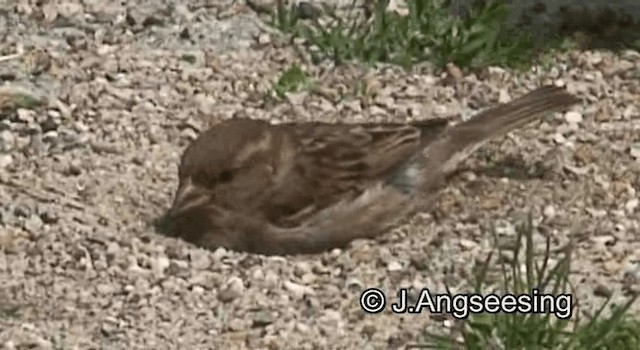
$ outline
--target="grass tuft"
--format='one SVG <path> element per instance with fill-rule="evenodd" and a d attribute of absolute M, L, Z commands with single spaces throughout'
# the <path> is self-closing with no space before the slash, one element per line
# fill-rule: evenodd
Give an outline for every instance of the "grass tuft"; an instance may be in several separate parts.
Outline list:
<path fill-rule="evenodd" d="M 294 64 L 287 68 L 272 85 L 271 92 L 264 98 L 271 99 L 275 98 L 279 100 L 285 99 L 288 93 L 294 93 L 306 90 L 310 90 L 314 88 L 313 80 L 309 76 L 299 65 Z"/>
<path fill-rule="evenodd" d="M 28 109 L 34 109 L 42 105 L 44 102 L 42 99 L 35 96 L 26 91 L 23 91 L 15 88 L 7 87 L 2 87 L 0 90 L 0 113 L 5 113 L 12 112 L 16 110 L 21 108 Z"/>
<path fill-rule="evenodd" d="M 357 15 L 355 3 L 347 15 L 338 16 L 325 7 L 326 18 L 309 18 L 294 5 L 286 6 L 280 1 L 269 22 L 272 26 L 295 37 L 304 39 L 315 63 L 330 58 L 336 65 L 355 60 L 370 64 L 380 62 L 396 64 L 407 68 L 417 63 L 429 61 L 442 68 L 449 62 L 463 68 L 474 68 L 492 65 L 520 68 L 530 66 L 542 48 L 535 44 L 531 34 L 525 30 L 514 30 L 506 24 L 510 6 L 503 1 L 490 0 L 469 8 L 465 18 L 451 16 L 447 0 L 407 0 L 407 11 L 400 13 L 388 10 L 388 1 L 374 0 L 364 15 Z"/>
<path fill-rule="evenodd" d="M 589 320 L 581 319 L 577 302 L 573 303 L 572 317 L 563 320 L 552 313 L 540 314 L 528 314 L 524 313 L 474 314 L 464 321 L 459 335 L 446 335 L 426 334 L 430 342 L 419 348 L 482 350 L 481 349 L 555 349 L 571 350 L 594 349 L 602 350 L 625 349 L 640 349 L 640 321 L 631 317 L 628 312 L 630 307 L 637 299 L 637 294 L 621 305 L 613 305 L 610 297 Z M 571 243 L 561 250 L 561 256 L 556 263 L 552 263 L 550 248 L 550 238 L 547 237 L 544 254 L 540 262 L 536 260 L 533 239 L 534 231 L 531 216 L 528 221 L 517 228 L 517 247 L 513 252 L 513 259 L 499 259 L 501 272 L 499 280 L 503 294 L 530 294 L 535 287 L 540 294 L 567 295 L 573 291 L 569 282 L 572 248 Z M 489 267 L 493 254 L 490 254 L 478 272 L 475 287 L 476 294 L 486 294 L 491 287 L 488 276 Z M 504 256 L 506 252 L 499 248 L 499 256 Z"/>

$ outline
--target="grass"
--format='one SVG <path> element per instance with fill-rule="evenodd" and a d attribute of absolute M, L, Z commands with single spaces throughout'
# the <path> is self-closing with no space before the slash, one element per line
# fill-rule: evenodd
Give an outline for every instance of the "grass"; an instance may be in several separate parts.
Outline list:
<path fill-rule="evenodd" d="M 640 349 L 640 320 L 631 317 L 628 312 L 630 307 L 637 299 L 636 295 L 621 305 L 613 305 L 610 297 L 589 319 L 582 319 L 578 303 L 573 303 L 572 317 L 565 319 L 558 318 L 553 314 L 500 313 L 496 314 L 471 314 L 462 324 L 459 334 L 451 336 L 428 334 L 429 343 L 418 348 L 453 349 L 525 349 L 529 350 L 546 349 L 580 350 L 585 349 L 611 350 L 616 349 Z M 518 228 L 517 247 L 510 262 L 500 261 L 501 272 L 498 279 L 502 294 L 529 294 L 535 288 L 542 292 L 555 295 L 568 294 L 573 291 L 569 282 L 569 276 L 571 261 L 571 244 L 562 249 L 562 256 L 555 265 L 550 263 L 550 242 L 547 237 L 545 252 L 541 261 L 536 261 L 533 240 L 533 227 L 530 220 Z M 491 289 L 487 271 L 492 258 L 491 254 L 478 272 L 475 287 L 475 292 L 484 295 Z M 504 256 L 502 250 L 498 256 Z"/>
<path fill-rule="evenodd" d="M 286 93 L 293 93 L 312 88 L 313 87 L 313 83 L 310 77 L 304 72 L 300 66 L 296 65 L 292 65 L 282 73 L 279 79 L 273 84 L 272 88 L 275 95 L 281 99 L 286 97 Z"/>
<path fill-rule="evenodd" d="M 28 92 L 8 87 L 0 87 L 0 114 L 9 112 L 14 111 L 20 108 L 30 109 L 34 109 L 43 104 L 43 101 Z"/>
<path fill-rule="evenodd" d="M 328 21 L 316 18 L 304 19 L 310 17 L 293 5 L 286 7 L 281 0 L 271 17 L 270 25 L 296 38 L 302 38 L 307 45 L 314 61 L 318 62 L 328 59 L 339 65 L 346 61 L 355 60 L 371 64 L 381 62 L 396 64 L 407 68 L 417 63 L 429 61 L 442 68 L 448 63 L 453 63 L 462 68 L 473 68 L 494 65 L 516 68 L 527 68 L 547 47 L 560 47 L 561 41 L 546 40 L 541 47 L 526 30 L 514 30 L 506 24 L 509 7 L 504 1 L 490 0 L 469 9 L 468 15 L 463 18 L 452 17 L 446 0 L 407 0 L 408 12 L 401 14 L 387 10 L 387 0 L 373 0 L 366 16 L 355 16 L 355 4 L 347 16 L 338 16 L 326 7 Z"/>
<path fill-rule="evenodd" d="M 315 87 L 314 81 L 299 65 L 293 64 L 286 69 L 272 85 L 271 90 L 266 93 L 262 98 L 267 102 L 273 102 L 285 99 L 288 93 L 294 93 L 306 90 L 313 90 Z"/>

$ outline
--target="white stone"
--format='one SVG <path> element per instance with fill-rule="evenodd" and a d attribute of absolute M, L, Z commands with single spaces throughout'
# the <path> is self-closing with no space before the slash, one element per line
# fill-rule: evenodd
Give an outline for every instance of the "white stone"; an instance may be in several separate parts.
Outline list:
<path fill-rule="evenodd" d="M 583 120 L 583 118 L 581 114 L 577 112 L 573 111 L 570 111 L 565 114 L 565 120 L 569 123 L 574 124 L 581 123 Z"/>
<path fill-rule="evenodd" d="M 402 270 L 402 266 L 399 262 L 395 261 L 390 261 L 392 262 L 389 262 L 387 267 L 388 271 L 393 272 Z"/>
<path fill-rule="evenodd" d="M 284 287 L 288 292 L 289 290 L 290 295 L 297 299 L 300 299 L 306 295 L 314 295 L 315 293 L 313 289 L 307 286 L 305 286 L 289 281 L 285 281 L 284 283 Z"/>
<path fill-rule="evenodd" d="M 544 208 L 543 213 L 544 217 L 548 219 L 553 219 L 551 218 L 555 217 L 556 212 L 554 207 L 552 205 L 548 205 Z"/>
<path fill-rule="evenodd" d="M 8 154 L 3 154 L 5 155 L 0 155 L 0 170 L 1 168 L 5 168 L 7 167 L 13 163 L 13 159 L 12 155 Z"/>

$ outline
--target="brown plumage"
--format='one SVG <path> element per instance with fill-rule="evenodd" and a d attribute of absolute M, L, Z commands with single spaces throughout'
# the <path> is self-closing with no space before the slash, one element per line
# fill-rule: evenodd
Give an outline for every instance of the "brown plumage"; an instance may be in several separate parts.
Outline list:
<path fill-rule="evenodd" d="M 434 119 L 406 124 L 360 124 L 290 123 L 275 125 L 262 121 L 246 119 L 233 119 L 219 123 L 199 136 L 184 152 L 179 170 L 179 185 L 173 205 L 168 214 L 176 235 L 199 246 L 214 249 L 221 246 L 233 250 L 267 254 L 315 253 L 342 246 L 357 238 L 370 238 L 381 234 L 417 210 L 428 210 L 436 194 L 445 184 L 446 177 L 465 159 L 485 142 L 531 122 L 543 113 L 569 107 L 579 100 L 558 87 L 545 86 L 507 103 L 480 113 L 471 119 L 452 126 L 444 119 Z"/>

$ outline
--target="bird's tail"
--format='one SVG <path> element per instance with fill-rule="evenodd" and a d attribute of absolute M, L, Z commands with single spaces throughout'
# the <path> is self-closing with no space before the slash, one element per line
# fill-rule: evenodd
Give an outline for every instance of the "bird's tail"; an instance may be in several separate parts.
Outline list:
<path fill-rule="evenodd" d="M 486 110 L 465 121 L 451 127 L 425 149 L 425 169 L 436 169 L 445 175 L 450 173 L 463 161 L 489 140 L 504 135 L 541 117 L 543 113 L 561 110 L 579 102 L 578 98 L 568 93 L 562 88 L 554 86 L 544 86 L 509 102 Z"/>

